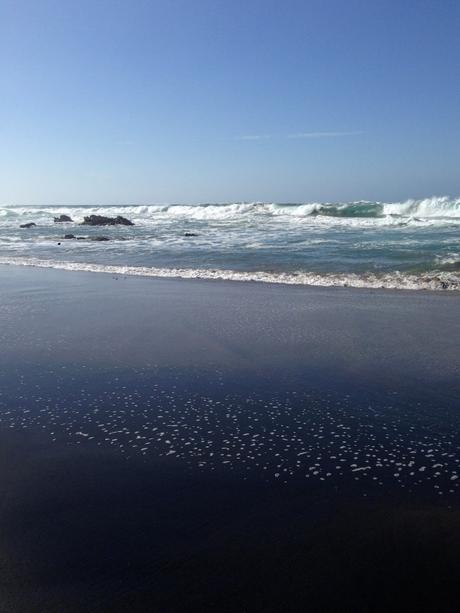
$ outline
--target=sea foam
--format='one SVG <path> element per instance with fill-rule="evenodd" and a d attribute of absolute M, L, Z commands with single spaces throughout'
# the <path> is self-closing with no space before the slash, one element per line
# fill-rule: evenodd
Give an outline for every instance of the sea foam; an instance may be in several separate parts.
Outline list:
<path fill-rule="evenodd" d="M 380 275 L 369 273 L 359 275 L 355 273 L 343 274 L 331 273 L 321 274 L 305 272 L 244 272 L 232 270 L 179 268 L 167 268 L 136 266 L 121 266 L 51 260 L 41 260 L 37 258 L 16 258 L 0 257 L 0 265 L 28 266 L 33 267 L 85 272 L 149 277 L 236 281 L 241 282 L 258 282 L 279 284 L 330 287 L 343 287 L 381 289 L 432 290 L 460 290 L 460 275 L 447 272 L 426 273 L 422 275 L 404 274 L 399 272 L 387 273 Z"/>

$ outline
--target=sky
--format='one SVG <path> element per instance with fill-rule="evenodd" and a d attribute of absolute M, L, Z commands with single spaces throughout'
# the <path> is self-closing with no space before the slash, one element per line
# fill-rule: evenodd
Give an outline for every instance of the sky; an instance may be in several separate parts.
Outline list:
<path fill-rule="evenodd" d="M 365 200 L 395 201 L 436 195 L 460 196 L 460 2 L 453 0 L 0 0 L 0 204 L 119 204 L 124 203 L 264 201 L 293 202 Z"/>

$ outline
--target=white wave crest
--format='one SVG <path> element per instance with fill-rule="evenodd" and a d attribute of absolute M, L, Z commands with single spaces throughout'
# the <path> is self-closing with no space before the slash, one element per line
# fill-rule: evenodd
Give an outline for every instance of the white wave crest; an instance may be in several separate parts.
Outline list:
<path fill-rule="evenodd" d="M 414 216 L 423 218 L 436 217 L 460 218 L 460 198 L 452 199 L 445 197 L 433 197 L 420 200 L 415 200 L 411 199 L 401 203 L 389 203 L 383 205 L 384 214 L 388 215 L 409 216 Z"/>
<path fill-rule="evenodd" d="M 393 217 L 401 218 L 408 223 L 425 219 L 431 221 L 444 219 L 451 222 L 460 219 L 460 198 L 452 199 L 444 196 L 395 203 L 367 202 L 282 204 L 257 202 L 247 203 L 180 205 L 162 204 L 82 207 L 74 206 L 14 207 L 0 207 L 0 225 L 16 225 L 25 220 L 45 225 L 53 225 L 53 216 L 68 215 L 79 224 L 85 216 L 93 214 L 111 216 L 121 215 L 129 218 L 139 225 L 146 225 L 162 220 L 184 219 L 202 221 L 224 221 L 251 218 L 271 217 L 281 222 L 284 219 L 300 218 L 310 219 L 312 223 L 345 223 L 349 220 L 355 223 L 364 220 L 368 223 L 394 223 Z"/>

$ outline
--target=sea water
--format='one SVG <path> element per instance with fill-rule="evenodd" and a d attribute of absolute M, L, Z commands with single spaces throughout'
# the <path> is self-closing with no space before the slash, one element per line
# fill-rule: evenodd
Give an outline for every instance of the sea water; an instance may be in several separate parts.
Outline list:
<path fill-rule="evenodd" d="M 196 278 L 215 278 L 303 284 L 447 290 L 460 290 L 460 198 L 431 197 L 426 199 L 392 203 L 377 202 L 301 203 L 296 204 L 260 203 L 197 204 L 193 205 L 171 204 L 106 206 L 0 206 L 0 263 L 126 274 Z M 121 215 L 133 221 L 134 226 L 81 227 L 84 217 L 93 214 L 111 216 Z M 88 239 L 103 235 L 108 241 L 64 239 L 66 233 Z M 53 218 L 63 214 L 70 216 L 73 222 L 56 224 Z M 19 225 L 34 222 L 34 227 L 26 229 Z"/>

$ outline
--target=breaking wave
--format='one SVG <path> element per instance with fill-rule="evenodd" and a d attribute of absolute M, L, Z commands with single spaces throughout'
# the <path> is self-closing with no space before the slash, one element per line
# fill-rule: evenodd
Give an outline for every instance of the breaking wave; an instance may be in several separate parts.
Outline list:
<path fill-rule="evenodd" d="M 0 265 L 24 266 L 86 272 L 134 276 L 192 279 L 224 280 L 246 282 L 258 282 L 297 285 L 304 285 L 328 287 L 346 287 L 359 288 L 413 290 L 460 290 L 460 274 L 443 271 L 433 271 L 418 275 L 398 272 L 384 273 L 379 275 L 374 273 L 359 274 L 355 273 L 325 273 L 321 274 L 309 272 L 244 272 L 231 270 L 209 269 L 167 268 L 136 266 L 122 266 L 75 262 L 70 262 L 32 258 L 22 258 L 0 257 Z"/>
<path fill-rule="evenodd" d="M 320 218 L 381 219 L 402 218 L 412 220 L 422 219 L 435 220 L 449 220 L 454 223 L 460 223 L 460 198 L 449 198 L 445 196 L 393 203 L 375 202 L 363 202 L 286 204 L 253 202 L 249 203 L 181 205 L 175 204 L 106 206 L 79 207 L 73 206 L 21 207 L 6 206 L 0 207 L 0 225 L 15 223 L 25 218 L 45 225 L 53 223 L 53 217 L 62 214 L 70 215 L 77 222 L 82 221 L 84 216 L 92 214 L 103 215 L 123 215 L 142 225 L 162 219 L 184 218 L 199 221 L 247 219 L 253 217 L 271 217 L 281 220 L 285 218 Z"/>

